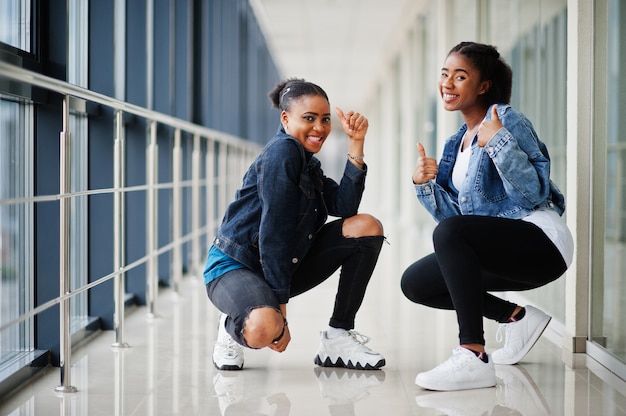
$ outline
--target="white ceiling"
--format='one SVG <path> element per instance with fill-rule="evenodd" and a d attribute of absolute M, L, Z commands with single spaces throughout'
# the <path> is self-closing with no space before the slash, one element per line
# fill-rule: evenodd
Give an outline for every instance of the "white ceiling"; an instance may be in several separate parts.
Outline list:
<path fill-rule="evenodd" d="M 393 48 L 394 40 L 406 33 L 407 21 L 429 0 L 249 0 L 274 57 L 284 77 L 304 78 L 321 86 L 329 96 L 332 107 L 339 106 L 345 109 L 354 109 L 361 104 L 389 57 L 388 51 Z"/>

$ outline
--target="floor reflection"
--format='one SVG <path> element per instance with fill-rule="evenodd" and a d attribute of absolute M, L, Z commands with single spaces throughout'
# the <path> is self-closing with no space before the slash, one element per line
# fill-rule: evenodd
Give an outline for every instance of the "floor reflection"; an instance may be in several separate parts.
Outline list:
<path fill-rule="evenodd" d="M 551 415 L 550 408 L 544 396 L 535 382 L 522 365 L 496 365 L 497 384 L 495 388 L 490 388 L 444 392 L 437 392 L 425 390 L 420 390 L 416 396 L 416 404 L 422 408 L 431 408 L 450 416 L 482 416 L 486 415 L 495 416 L 515 415 L 524 416 L 540 416 Z"/>
<path fill-rule="evenodd" d="M 419 407 L 424 408 L 431 408 L 450 416 L 474 416 L 491 415 L 493 410 L 498 404 L 495 388 L 478 389 L 455 391 L 431 391 L 425 390 L 419 391 L 416 397 L 416 402 Z"/>
<path fill-rule="evenodd" d="M 496 365 L 496 375 L 498 382 L 497 387 L 496 385 L 498 401 L 501 406 L 514 410 L 521 415 L 538 416 L 551 415 L 550 407 L 544 396 L 535 382 L 522 365 Z"/>
<path fill-rule="evenodd" d="M 291 404 L 289 399 L 285 393 L 275 393 L 265 397 L 259 397 L 252 394 L 245 387 L 245 371 L 225 371 L 216 373 L 213 379 L 215 393 L 218 400 L 219 408 L 221 416 L 290 416 Z"/>
<path fill-rule="evenodd" d="M 354 406 L 355 402 L 369 397 L 371 388 L 381 385 L 385 379 L 385 374 L 383 370 L 371 371 L 364 371 L 339 368 L 315 367 L 314 372 L 317 378 L 319 385 L 321 397 L 327 401 L 329 414 L 333 416 L 352 416 L 356 415 Z"/>
<path fill-rule="evenodd" d="M 147 320 L 144 307 L 129 313 L 126 329 L 128 348 L 111 348 L 114 339 L 112 331 L 103 332 L 72 354 L 71 384 L 79 390 L 75 393 L 57 395 L 54 390 L 60 380 L 60 369 L 49 367 L 14 394 L 0 399 L 0 416 L 170 416 L 174 415 L 267 416 L 435 416 L 447 415 L 524 416 L 562 415 L 573 416 L 626 415 L 626 382 L 583 353 L 569 362 L 564 360 L 562 350 L 543 336 L 519 365 L 496 367 L 497 387 L 455 392 L 433 392 L 419 389 L 413 382 L 419 369 L 432 367 L 446 358 L 455 338 L 456 317 L 452 312 L 415 307 L 399 295 L 396 280 L 381 278 L 374 281 L 373 296 L 367 297 L 359 315 L 358 328 L 372 338 L 375 348 L 385 355 L 388 364 L 380 371 L 366 371 L 317 367 L 312 362 L 319 342 L 319 328 L 326 326 L 328 317 L 315 311 L 331 310 L 335 288 L 332 281 L 307 297 L 296 298 L 290 303 L 292 342 L 285 353 L 279 354 L 266 350 L 246 351 L 246 365 L 241 372 L 218 372 L 212 364 L 211 357 L 219 313 L 209 304 L 201 283 L 192 279 L 184 280 L 180 295 L 165 289 L 159 299 L 159 315 Z M 486 323 L 486 339 L 494 340 L 498 325 Z M 488 343 L 487 348 L 493 350 L 497 345 Z"/>

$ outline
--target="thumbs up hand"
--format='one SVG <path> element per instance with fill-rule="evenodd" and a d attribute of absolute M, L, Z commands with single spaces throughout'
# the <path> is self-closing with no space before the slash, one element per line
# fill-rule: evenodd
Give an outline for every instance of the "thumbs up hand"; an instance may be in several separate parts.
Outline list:
<path fill-rule="evenodd" d="M 478 130 L 478 136 L 477 145 L 480 147 L 484 147 L 495 134 L 499 130 L 503 127 L 498 115 L 497 110 L 497 105 L 494 105 L 491 110 L 491 119 L 484 121 L 481 125 Z"/>
<path fill-rule="evenodd" d="M 437 161 L 433 158 L 427 157 L 423 146 L 420 142 L 417 144 L 419 156 L 417 160 L 415 169 L 413 173 L 412 179 L 414 184 L 419 185 L 424 183 L 435 178 L 438 171 L 438 166 Z"/>

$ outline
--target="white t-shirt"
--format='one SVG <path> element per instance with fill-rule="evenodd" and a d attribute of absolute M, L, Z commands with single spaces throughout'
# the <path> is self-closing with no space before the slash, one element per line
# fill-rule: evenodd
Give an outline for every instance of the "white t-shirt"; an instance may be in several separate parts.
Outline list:
<path fill-rule="evenodd" d="M 471 146 L 468 146 L 463 152 L 461 149 L 463 144 L 461 143 L 453 169 L 452 174 L 452 182 L 456 189 L 460 190 L 465 179 L 467 172 L 469 164 L 471 153 Z"/>
<path fill-rule="evenodd" d="M 521 220 L 530 222 L 536 225 L 543 230 L 546 235 L 555 245 L 559 250 L 562 255 L 564 260 L 568 268 L 573 260 L 574 248 L 574 244 L 572 235 L 563 218 L 558 213 L 553 210 L 545 208 L 534 211 Z"/>

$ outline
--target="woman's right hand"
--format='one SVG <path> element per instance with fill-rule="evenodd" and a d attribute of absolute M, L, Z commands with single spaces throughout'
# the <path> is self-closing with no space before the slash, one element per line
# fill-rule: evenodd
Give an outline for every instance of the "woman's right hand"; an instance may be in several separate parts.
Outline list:
<path fill-rule="evenodd" d="M 368 129 L 368 119 L 359 113 L 352 111 L 345 113 L 338 106 L 335 109 L 337 115 L 346 134 L 350 139 L 363 142 Z"/>
<path fill-rule="evenodd" d="M 274 351 L 279 352 L 284 352 L 286 349 L 291 339 L 290 333 L 288 325 L 285 325 L 283 336 L 277 341 L 276 342 L 269 345 L 268 344 L 268 348 Z"/>
<path fill-rule="evenodd" d="M 284 322 L 284 331 L 282 337 L 275 343 L 271 344 L 267 347 L 276 352 L 281 352 L 285 351 L 291 339 L 290 333 L 288 325 L 286 315 L 287 317 L 287 304 L 280 304 L 279 306 Z"/>
<path fill-rule="evenodd" d="M 412 179 L 414 184 L 419 185 L 423 184 L 428 181 L 435 179 L 436 175 L 438 171 L 438 165 L 436 159 L 432 158 L 426 156 L 425 149 L 421 143 L 417 143 L 418 150 L 419 156 L 417 160 L 415 169 L 413 173 Z"/>

